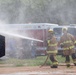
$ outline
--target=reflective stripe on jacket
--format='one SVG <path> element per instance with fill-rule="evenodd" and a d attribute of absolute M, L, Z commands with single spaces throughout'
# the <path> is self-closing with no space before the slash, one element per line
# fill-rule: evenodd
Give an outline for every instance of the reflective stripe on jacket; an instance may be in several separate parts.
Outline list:
<path fill-rule="evenodd" d="M 56 50 L 52 51 L 50 50 L 45 52 L 50 53 L 57 53 L 59 51 Z"/>
<path fill-rule="evenodd" d="M 72 43 L 72 41 L 70 39 L 69 41 L 65 41 L 62 43 L 60 44 L 65 44 Z"/>
<path fill-rule="evenodd" d="M 51 44 L 48 42 L 48 46 L 57 46 L 57 43 Z M 49 40 L 48 39 L 48 41 L 49 41 Z"/>
<path fill-rule="evenodd" d="M 74 48 L 74 46 L 70 46 L 70 47 L 63 48 L 63 50 L 69 50 Z"/>

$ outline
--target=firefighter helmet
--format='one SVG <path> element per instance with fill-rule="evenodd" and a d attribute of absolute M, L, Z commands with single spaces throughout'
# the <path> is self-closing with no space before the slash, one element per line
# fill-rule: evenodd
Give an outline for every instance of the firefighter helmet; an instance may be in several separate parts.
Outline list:
<path fill-rule="evenodd" d="M 53 29 L 49 29 L 48 32 L 53 32 Z"/>
<path fill-rule="evenodd" d="M 68 29 L 69 28 L 66 27 L 62 28 L 62 31 L 67 31 Z"/>

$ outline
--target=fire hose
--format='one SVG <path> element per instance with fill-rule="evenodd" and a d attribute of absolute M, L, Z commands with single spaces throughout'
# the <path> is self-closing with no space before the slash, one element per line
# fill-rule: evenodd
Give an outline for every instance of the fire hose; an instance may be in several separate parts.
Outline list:
<path fill-rule="evenodd" d="M 47 55 L 47 57 L 43 64 L 40 66 L 40 68 L 44 66 L 46 63 L 49 57 L 49 55 Z"/>

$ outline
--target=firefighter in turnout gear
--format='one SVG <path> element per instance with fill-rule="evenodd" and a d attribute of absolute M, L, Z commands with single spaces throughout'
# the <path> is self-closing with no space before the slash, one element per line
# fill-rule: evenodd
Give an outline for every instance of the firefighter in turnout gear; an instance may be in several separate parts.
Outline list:
<path fill-rule="evenodd" d="M 67 28 L 63 28 L 62 30 L 63 34 L 60 39 L 60 45 L 62 49 L 63 47 L 63 53 L 66 59 L 65 64 L 66 62 L 67 67 L 70 67 L 70 54 L 73 60 L 74 65 L 76 66 L 76 58 L 75 54 L 74 45 L 76 45 L 76 43 L 75 39 L 73 35 L 67 32 L 69 30 Z"/>
<path fill-rule="evenodd" d="M 47 45 L 47 51 L 46 52 L 50 59 L 52 63 L 51 69 L 52 68 L 57 68 L 58 66 L 58 62 L 56 58 L 57 50 L 57 41 L 55 35 L 54 37 L 54 33 L 52 29 L 49 29 L 48 32 Z"/>

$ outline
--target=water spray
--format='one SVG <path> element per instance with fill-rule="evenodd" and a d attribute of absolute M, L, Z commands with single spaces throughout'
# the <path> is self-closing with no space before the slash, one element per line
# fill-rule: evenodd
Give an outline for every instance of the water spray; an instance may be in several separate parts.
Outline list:
<path fill-rule="evenodd" d="M 24 35 L 16 34 L 17 33 L 12 33 L 4 31 L 0 31 L 0 34 L 4 36 L 8 35 L 9 36 L 17 37 L 30 40 L 41 42 L 44 42 L 41 40 L 32 38 L 23 36 Z"/>

